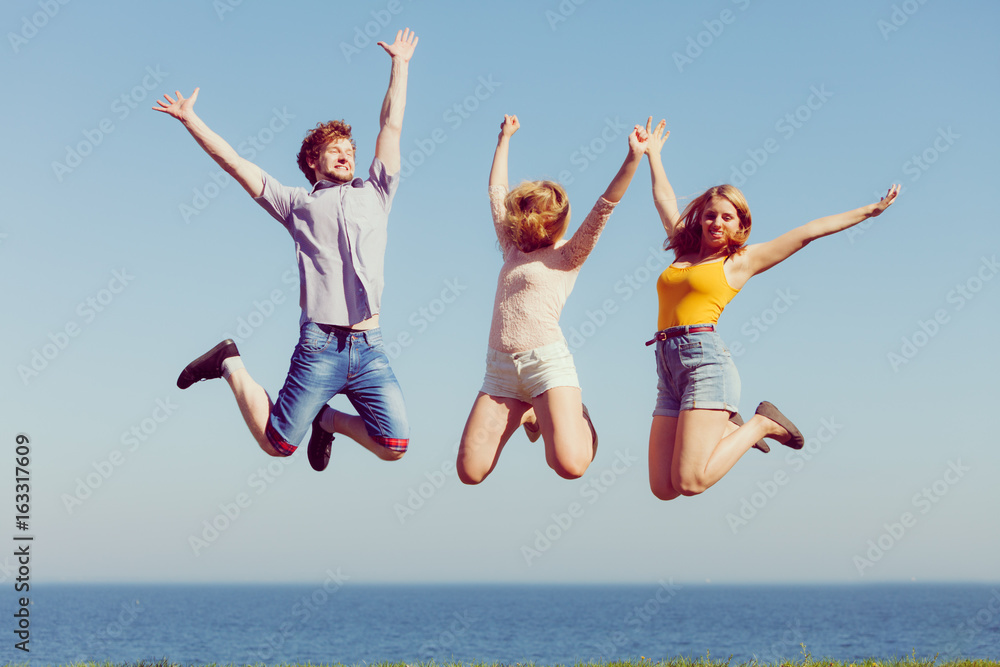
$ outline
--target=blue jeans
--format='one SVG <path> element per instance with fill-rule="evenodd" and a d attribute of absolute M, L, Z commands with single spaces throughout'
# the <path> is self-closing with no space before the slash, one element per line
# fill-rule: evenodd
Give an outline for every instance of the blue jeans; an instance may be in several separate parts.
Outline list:
<path fill-rule="evenodd" d="M 684 333 L 668 339 L 657 341 L 656 352 L 658 379 L 658 395 L 653 415 L 677 417 L 681 410 L 706 409 L 737 411 L 741 388 L 739 375 L 731 356 L 717 332 L 706 332 Z M 676 327 L 666 330 L 670 332 L 689 327 Z"/>
<path fill-rule="evenodd" d="M 345 394 L 364 421 L 368 433 L 378 444 L 396 451 L 406 451 L 409 432 L 402 392 L 384 349 L 380 330 L 354 331 L 305 321 L 300 330 L 300 338 L 293 353 L 287 378 L 273 406 L 266 433 L 273 447 L 285 455 L 290 455 L 301 441 L 321 408 L 337 394 Z"/>

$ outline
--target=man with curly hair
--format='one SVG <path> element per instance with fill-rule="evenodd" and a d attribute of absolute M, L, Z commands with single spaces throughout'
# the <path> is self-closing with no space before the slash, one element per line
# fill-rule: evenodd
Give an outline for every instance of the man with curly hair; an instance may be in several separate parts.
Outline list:
<path fill-rule="evenodd" d="M 247 371 L 232 339 L 225 340 L 189 364 L 176 381 L 182 390 L 196 382 L 221 377 L 227 380 L 249 429 L 262 450 L 272 456 L 290 456 L 312 425 L 307 457 L 315 470 L 324 470 L 328 464 L 334 432 L 345 434 L 384 460 L 398 460 L 407 450 L 409 431 L 402 394 L 383 348 L 379 324 L 388 213 L 399 181 L 401 128 L 405 103 L 408 65 L 418 41 L 413 31 L 399 31 L 393 44 L 378 43 L 391 56 L 391 75 L 380 116 L 380 128 L 368 179 L 355 178 L 355 148 L 350 126 L 340 120 L 318 125 L 305 138 L 297 162 L 313 189 L 285 186 L 244 158 L 194 114 L 198 88 L 189 97 L 165 95 L 154 109 L 179 119 L 203 149 L 269 213 L 286 227 L 295 242 L 300 279 L 300 338 L 294 352 L 286 381 L 274 403 Z M 327 404 L 338 392 L 346 395 L 359 414 L 353 415 L 334 410 Z"/>

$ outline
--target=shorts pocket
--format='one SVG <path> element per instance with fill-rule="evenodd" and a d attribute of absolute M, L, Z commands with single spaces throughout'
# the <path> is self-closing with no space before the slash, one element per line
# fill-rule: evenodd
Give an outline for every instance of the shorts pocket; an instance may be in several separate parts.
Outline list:
<path fill-rule="evenodd" d="M 678 357 L 681 365 L 687 368 L 696 368 L 702 363 L 703 357 L 703 351 L 701 342 L 682 343 L 678 348 Z"/>

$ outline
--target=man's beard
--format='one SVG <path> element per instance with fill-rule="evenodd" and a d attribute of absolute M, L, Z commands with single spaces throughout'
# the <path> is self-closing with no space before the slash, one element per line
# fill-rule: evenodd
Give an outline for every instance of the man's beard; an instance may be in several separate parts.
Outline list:
<path fill-rule="evenodd" d="M 354 176 L 353 171 L 345 173 L 334 170 L 333 172 L 323 173 L 323 180 L 327 180 L 339 184 L 344 184 L 352 182 Z"/>

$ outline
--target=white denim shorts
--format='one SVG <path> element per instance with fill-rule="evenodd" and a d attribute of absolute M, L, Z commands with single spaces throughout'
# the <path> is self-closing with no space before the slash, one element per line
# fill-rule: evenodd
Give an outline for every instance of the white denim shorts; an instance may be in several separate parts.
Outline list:
<path fill-rule="evenodd" d="M 512 353 L 501 352 L 490 348 L 487 353 L 485 378 L 481 391 L 491 396 L 514 398 L 530 404 L 531 399 L 552 388 L 566 386 L 579 388 L 579 382 L 573 358 L 566 341 L 562 340 L 527 351 Z"/>

